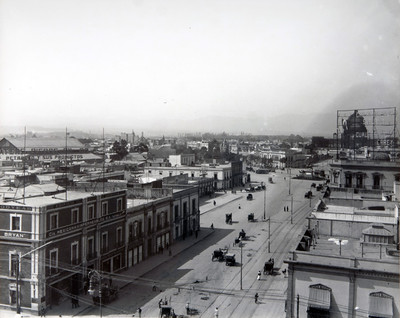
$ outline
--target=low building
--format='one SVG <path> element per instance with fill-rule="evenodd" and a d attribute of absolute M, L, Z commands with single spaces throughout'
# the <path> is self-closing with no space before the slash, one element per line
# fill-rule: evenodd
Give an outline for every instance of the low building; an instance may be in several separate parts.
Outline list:
<path fill-rule="evenodd" d="M 399 162 L 391 161 L 367 160 L 333 160 L 330 166 L 330 182 L 332 186 L 342 188 L 353 188 L 356 190 L 360 190 L 364 189 L 369 190 L 392 191 L 394 182 L 400 182 Z"/>
<path fill-rule="evenodd" d="M 321 235 L 310 245 L 308 250 L 302 251 L 297 250 L 290 254 L 290 258 L 284 261 L 288 264 L 288 284 L 286 308 L 286 317 L 310 318 L 315 317 L 399 317 L 400 304 L 399 275 L 399 257 L 395 246 L 387 245 L 365 246 L 361 248 L 359 240 L 351 239 L 339 239 Z"/>

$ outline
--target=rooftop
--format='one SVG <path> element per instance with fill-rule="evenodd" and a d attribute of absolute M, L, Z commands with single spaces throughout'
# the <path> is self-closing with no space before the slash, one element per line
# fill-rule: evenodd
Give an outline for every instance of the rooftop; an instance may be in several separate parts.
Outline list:
<path fill-rule="evenodd" d="M 3 205 L 10 206 L 18 206 L 41 207 L 54 204 L 66 202 L 84 198 L 91 197 L 97 195 L 104 194 L 101 192 L 91 193 L 85 192 L 69 191 L 66 193 L 60 193 L 55 195 L 49 196 L 26 197 L 25 200 L 21 199 L 18 199 L 14 201 L 4 202 L 0 203 Z M 67 201 L 66 199 L 67 196 Z"/>
<path fill-rule="evenodd" d="M 348 267 L 360 269 L 379 270 L 391 273 L 399 273 L 399 257 L 389 255 L 387 251 L 396 250 L 394 245 L 365 244 L 361 245 L 360 240 L 349 238 L 321 236 L 316 241 L 315 245 L 311 246 L 310 251 L 294 251 L 290 256 L 289 261 L 295 261 L 297 262 L 338 267 Z"/>

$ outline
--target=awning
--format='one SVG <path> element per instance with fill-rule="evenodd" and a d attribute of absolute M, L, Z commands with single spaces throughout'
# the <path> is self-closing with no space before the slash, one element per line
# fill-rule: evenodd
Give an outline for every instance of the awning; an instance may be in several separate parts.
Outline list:
<path fill-rule="evenodd" d="M 328 310 L 330 309 L 331 297 L 331 289 L 328 287 L 321 284 L 318 284 L 314 285 L 310 285 L 309 288 L 309 294 L 308 307 L 311 308 L 315 308 L 319 309 Z"/>
<path fill-rule="evenodd" d="M 375 293 L 370 293 L 369 298 L 369 316 L 376 317 L 392 318 L 393 316 L 393 297 L 385 293 L 381 292 L 373 292 Z"/>

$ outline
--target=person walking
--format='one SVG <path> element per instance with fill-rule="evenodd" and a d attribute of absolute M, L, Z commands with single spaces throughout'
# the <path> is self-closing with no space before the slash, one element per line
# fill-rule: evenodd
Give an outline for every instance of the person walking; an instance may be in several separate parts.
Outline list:
<path fill-rule="evenodd" d="M 257 305 L 258 301 L 258 296 L 259 298 L 258 293 L 256 293 L 255 296 L 255 302 Z"/>
<path fill-rule="evenodd" d="M 257 280 L 260 280 L 261 278 L 261 271 L 258 271 Z"/>
<path fill-rule="evenodd" d="M 218 307 L 216 307 L 215 310 L 215 316 L 214 314 L 215 318 L 218 318 L 219 312 Z"/>
<path fill-rule="evenodd" d="M 138 314 L 139 318 L 141 318 L 142 309 L 139 307 L 138 310 Z"/>

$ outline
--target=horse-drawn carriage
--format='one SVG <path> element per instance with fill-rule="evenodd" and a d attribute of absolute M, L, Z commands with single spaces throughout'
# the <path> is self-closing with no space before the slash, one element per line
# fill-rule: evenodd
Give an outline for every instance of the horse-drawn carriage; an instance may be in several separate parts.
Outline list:
<path fill-rule="evenodd" d="M 248 221 L 250 222 L 254 222 L 254 213 L 250 213 L 249 215 L 248 213 Z"/>
<path fill-rule="evenodd" d="M 226 265 L 229 266 L 235 266 L 236 264 L 235 254 L 226 254 L 225 257 Z"/>
<path fill-rule="evenodd" d="M 265 262 L 263 272 L 265 275 L 269 275 L 268 274 L 272 275 L 274 270 L 274 259 L 272 258 L 270 258 L 268 262 Z"/>
<path fill-rule="evenodd" d="M 227 215 L 226 213 L 226 218 L 225 222 L 228 224 L 232 224 L 232 213 L 228 213 Z"/>
<path fill-rule="evenodd" d="M 165 305 L 161 305 L 160 310 L 159 317 L 165 318 L 163 317 L 169 318 L 169 317 L 173 318 L 177 317 L 175 313 L 174 314 L 174 309 L 172 307 Z"/>
<path fill-rule="evenodd" d="M 228 251 L 224 249 L 219 248 L 221 249 L 215 250 L 214 251 L 212 255 L 212 261 L 218 260 L 219 261 L 224 261 L 226 252 Z"/>

